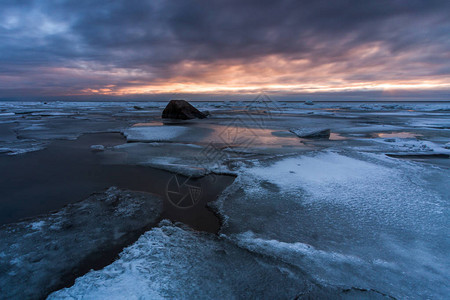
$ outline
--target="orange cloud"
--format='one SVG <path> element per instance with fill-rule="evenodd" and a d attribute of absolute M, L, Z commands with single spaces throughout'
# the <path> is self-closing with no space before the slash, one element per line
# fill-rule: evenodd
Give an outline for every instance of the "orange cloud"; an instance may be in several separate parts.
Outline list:
<path fill-rule="evenodd" d="M 356 48 L 349 52 L 349 57 L 338 58 L 334 61 L 317 63 L 309 59 L 287 57 L 276 55 L 270 55 L 252 61 L 244 62 L 240 60 L 224 60 L 212 63 L 206 63 L 191 61 L 185 61 L 171 67 L 168 71 L 169 76 L 146 82 L 145 75 L 116 86 L 97 87 L 92 89 L 84 89 L 83 93 L 111 95 L 157 94 L 167 93 L 218 94 L 268 92 L 301 93 L 360 91 L 431 90 L 445 90 L 450 88 L 450 80 L 442 76 L 420 76 L 408 74 L 408 68 L 420 68 L 413 62 L 408 62 L 415 53 L 405 53 L 387 58 L 388 50 L 378 43 L 373 43 Z M 127 75 L 125 71 L 116 74 Z M 391 63 L 384 63 L 388 58 Z"/>

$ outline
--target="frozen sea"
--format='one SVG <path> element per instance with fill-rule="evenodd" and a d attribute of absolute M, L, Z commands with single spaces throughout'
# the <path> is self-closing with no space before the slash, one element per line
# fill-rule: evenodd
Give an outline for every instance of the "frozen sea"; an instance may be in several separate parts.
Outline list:
<path fill-rule="evenodd" d="M 450 271 L 450 102 L 275 102 L 264 96 L 248 102 L 191 102 L 196 108 L 211 113 L 207 119 L 182 121 L 160 119 L 166 102 L 0 102 L 0 299 L 218 299 L 448 299 Z"/>

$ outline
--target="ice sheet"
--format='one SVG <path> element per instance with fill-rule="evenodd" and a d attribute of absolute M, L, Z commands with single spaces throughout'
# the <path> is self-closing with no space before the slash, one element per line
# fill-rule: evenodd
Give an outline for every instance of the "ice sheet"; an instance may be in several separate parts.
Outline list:
<path fill-rule="evenodd" d="M 449 245 L 447 236 L 449 188 L 444 184 L 450 177 L 446 170 L 387 158 L 382 155 L 369 155 L 361 153 L 344 154 L 327 151 L 297 157 L 278 159 L 271 163 L 261 161 L 259 166 L 243 169 L 233 185 L 215 205 L 227 222 L 222 231 L 223 236 L 252 251 L 269 255 L 307 270 L 317 280 L 341 286 L 355 286 L 368 289 L 372 288 L 395 297 L 443 297 L 449 290 L 445 283 L 450 262 L 446 254 Z"/>

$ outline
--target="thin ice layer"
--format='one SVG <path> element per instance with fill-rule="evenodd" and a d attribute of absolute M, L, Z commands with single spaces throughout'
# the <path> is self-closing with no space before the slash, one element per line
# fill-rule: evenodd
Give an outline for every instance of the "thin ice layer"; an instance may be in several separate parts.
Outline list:
<path fill-rule="evenodd" d="M 227 153 L 220 150 L 192 144 L 168 143 L 155 142 L 153 143 L 128 143 L 114 147 L 113 152 L 104 154 L 105 163 L 114 163 L 143 165 L 165 170 L 187 176 L 200 177 L 208 174 L 212 172 L 222 173 L 226 173 L 227 169 L 224 165 L 225 160 L 233 156 L 233 153 Z M 117 159 L 113 154 L 123 153 L 121 159 Z"/>

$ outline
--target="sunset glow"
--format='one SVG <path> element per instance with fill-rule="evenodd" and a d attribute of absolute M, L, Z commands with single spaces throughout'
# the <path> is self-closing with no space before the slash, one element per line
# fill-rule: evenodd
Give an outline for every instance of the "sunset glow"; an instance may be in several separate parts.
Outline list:
<path fill-rule="evenodd" d="M 152 93 L 222 93 L 226 94 L 231 92 L 236 93 L 274 92 L 295 93 L 333 92 L 346 91 L 368 91 L 372 90 L 377 91 L 420 90 L 433 90 L 450 89 L 450 83 L 424 83 L 420 82 L 400 83 L 378 83 L 362 82 L 346 86 L 302 85 L 262 85 L 246 86 L 218 85 L 208 84 L 200 85 L 193 83 L 177 83 L 165 85 L 132 87 L 128 88 L 121 88 L 117 90 L 111 89 L 87 89 L 82 91 L 88 94 L 117 95 L 147 94 Z"/>
<path fill-rule="evenodd" d="M 342 2 L 313 4 L 293 1 L 267 3 L 251 2 L 241 4 L 210 1 L 203 6 L 198 3 L 140 2 L 115 6 L 98 3 L 89 6 L 77 5 L 68 9 L 62 4 L 56 5 L 48 1 L 30 2 L 19 9 L 12 4 L 0 4 L 0 34 L 2 41 L 0 56 L 0 98 L 35 96 L 57 97 L 98 96 L 126 97 L 135 95 L 150 96 L 180 94 L 190 94 L 194 98 L 204 94 L 230 95 L 249 94 L 262 92 L 295 96 L 321 94 L 335 95 L 374 92 L 398 96 L 419 92 L 424 99 L 438 95 L 443 100 L 448 94 L 450 83 L 449 69 L 450 53 L 448 41 L 449 15 L 440 3 L 412 3 L 400 1 L 362 5 L 358 3 Z"/>

